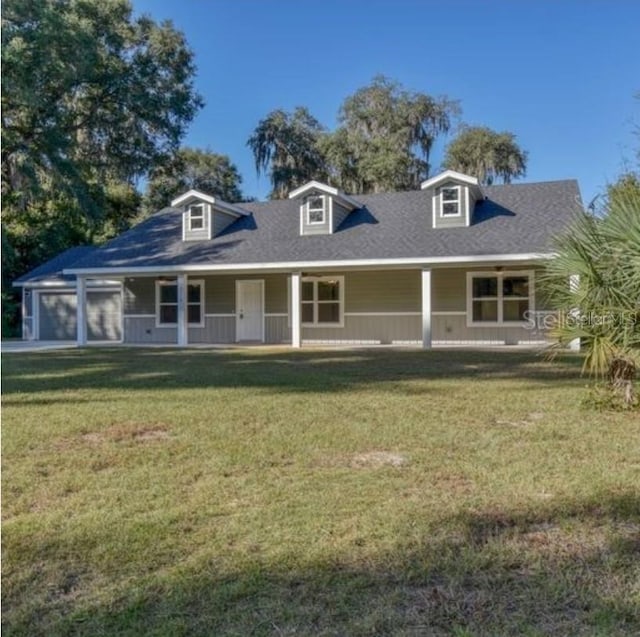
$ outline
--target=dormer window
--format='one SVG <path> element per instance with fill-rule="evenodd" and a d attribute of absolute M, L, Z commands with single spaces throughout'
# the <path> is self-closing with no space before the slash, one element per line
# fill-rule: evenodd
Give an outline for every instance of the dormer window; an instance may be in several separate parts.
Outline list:
<path fill-rule="evenodd" d="M 307 198 L 305 206 L 306 206 L 307 222 L 309 225 L 320 224 L 324 224 L 326 216 L 326 196 L 322 195 L 317 195 Z"/>
<path fill-rule="evenodd" d="M 441 198 L 440 203 L 440 213 L 442 217 L 460 216 L 461 212 L 461 207 L 460 186 L 451 186 L 449 187 L 443 187 L 440 191 Z"/>
<path fill-rule="evenodd" d="M 297 199 L 298 201 L 300 235 L 329 235 L 337 231 L 350 212 L 361 207 L 359 202 L 339 191 L 334 187 L 315 181 L 311 181 L 289 193 L 289 199 Z"/>
<path fill-rule="evenodd" d="M 188 232 L 205 230 L 206 226 L 205 208 L 205 204 L 201 203 L 199 204 L 193 204 L 189 206 L 187 211 L 188 225 Z"/>

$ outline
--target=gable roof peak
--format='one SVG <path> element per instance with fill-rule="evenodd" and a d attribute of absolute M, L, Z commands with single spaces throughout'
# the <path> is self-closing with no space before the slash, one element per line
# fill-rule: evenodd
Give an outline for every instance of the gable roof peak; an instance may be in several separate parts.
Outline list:
<path fill-rule="evenodd" d="M 212 205 L 214 209 L 239 216 L 248 216 L 250 213 L 238 206 L 225 202 L 222 200 L 213 196 L 203 193 L 195 189 L 191 189 L 175 198 L 171 202 L 171 207 L 177 207 L 181 205 L 187 204 L 193 201 L 198 201 L 208 203 Z"/>
<path fill-rule="evenodd" d="M 479 187 L 478 178 L 452 170 L 446 170 L 431 178 L 422 182 L 420 186 L 422 190 L 438 185 L 438 184 L 448 180 L 453 180 L 462 182 L 471 186 Z"/>
<path fill-rule="evenodd" d="M 289 193 L 288 198 L 293 199 L 299 198 L 311 192 L 315 192 L 317 191 L 332 196 L 342 205 L 350 209 L 357 209 L 362 207 L 361 203 L 352 197 L 347 195 L 336 188 L 315 180 L 312 180 L 295 189 Z"/>

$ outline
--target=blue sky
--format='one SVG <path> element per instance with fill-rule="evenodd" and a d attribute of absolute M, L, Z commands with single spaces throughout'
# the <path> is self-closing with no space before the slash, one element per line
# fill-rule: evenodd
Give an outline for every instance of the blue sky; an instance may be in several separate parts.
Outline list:
<path fill-rule="evenodd" d="M 333 129 L 342 99 L 381 73 L 401 82 L 407 89 L 460 99 L 463 122 L 514 132 L 520 145 L 530 153 L 526 182 L 577 177 L 586 203 L 627 167 L 635 165 L 634 150 L 640 143 L 632 132 L 640 123 L 640 69 L 639 39 L 640 3 L 633 0 L 503 0 L 451 0 L 447 2 L 404 0 L 133 0 L 135 12 L 149 14 L 156 20 L 170 19 L 184 32 L 194 52 L 199 73 L 195 84 L 207 103 L 190 128 L 185 144 L 229 155 L 242 174 L 244 193 L 263 199 L 270 189 L 267 176 L 257 178 L 251 153 L 245 143 L 258 121 L 275 108 L 291 109 L 304 104 L 326 126 Z M 436 169 L 442 157 L 442 142 L 431 159 Z"/>

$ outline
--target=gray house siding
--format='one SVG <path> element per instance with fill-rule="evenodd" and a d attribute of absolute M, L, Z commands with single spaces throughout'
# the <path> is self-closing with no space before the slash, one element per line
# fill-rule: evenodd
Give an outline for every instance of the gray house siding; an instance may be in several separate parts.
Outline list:
<path fill-rule="evenodd" d="M 466 226 L 466 213 L 467 207 L 470 203 L 469 198 L 469 187 L 455 182 L 447 182 L 443 184 L 439 184 L 437 188 L 431 188 L 424 191 L 429 193 L 432 204 L 428 212 L 428 220 L 430 223 L 432 217 L 434 221 L 434 227 L 439 229 L 446 228 L 462 227 Z M 442 194 L 440 194 L 441 189 L 449 187 L 459 187 L 460 191 L 460 204 L 461 216 L 442 217 L 440 214 Z"/>
<path fill-rule="evenodd" d="M 306 203 L 300 203 L 300 209 L 299 207 L 301 234 L 304 235 L 324 235 L 332 233 L 330 207 L 333 203 L 329 195 L 324 195 L 325 199 L 325 206 L 324 223 L 319 223 L 309 224 Z"/>
<path fill-rule="evenodd" d="M 220 211 L 216 210 L 212 213 L 213 221 L 213 237 L 217 236 L 225 230 L 229 226 L 236 221 L 237 217 Z"/>
<path fill-rule="evenodd" d="M 343 222 L 349 214 L 350 210 L 342 206 L 334 200 L 332 201 L 333 209 L 333 231 L 335 232 L 337 229 Z"/>
<path fill-rule="evenodd" d="M 340 327 L 302 327 L 302 342 L 331 344 L 420 343 L 422 336 L 421 270 L 324 271 L 323 275 L 344 277 L 344 324 Z M 195 275 L 189 279 L 205 281 L 204 327 L 188 327 L 188 343 L 236 343 L 236 282 L 243 280 L 263 280 L 265 284 L 265 342 L 274 344 L 291 342 L 289 274 L 282 273 L 258 275 Z M 469 326 L 467 320 L 467 275 L 468 271 L 494 273 L 496 268 L 485 266 L 434 269 L 432 276 L 432 334 L 434 342 L 448 344 L 534 343 L 545 339 L 544 333 L 519 326 Z M 155 278 L 148 277 L 125 280 L 125 341 L 131 343 L 176 343 L 177 331 L 172 327 L 157 327 L 155 317 Z M 532 270 L 530 266 L 509 267 L 509 271 Z M 542 309 L 536 299 L 536 310 Z"/>

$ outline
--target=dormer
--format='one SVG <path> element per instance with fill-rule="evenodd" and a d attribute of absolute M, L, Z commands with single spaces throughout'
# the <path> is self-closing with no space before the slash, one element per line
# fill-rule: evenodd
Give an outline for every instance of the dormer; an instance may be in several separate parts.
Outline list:
<path fill-rule="evenodd" d="M 448 170 L 421 183 L 421 189 L 428 191 L 430 195 L 433 228 L 468 227 L 472 222 L 473 211 L 478 200 L 482 199 L 482 195 L 477 178 L 473 177 L 452 170 Z"/>
<path fill-rule="evenodd" d="M 171 206 L 182 210 L 182 237 L 184 241 L 197 241 L 210 239 L 218 235 L 240 217 L 250 214 L 237 206 L 225 202 L 212 196 L 200 192 L 196 190 L 190 190 L 171 201 Z"/>
<path fill-rule="evenodd" d="M 300 203 L 299 211 L 300 219 L 300 235 L 322 235 L 334 233 L 351 211 L 362 207 L 360 203 L 354 199 L 332 187 L 316 181 L 311 181 L 289 193 L 289 199 L 297 199 Z"/>

